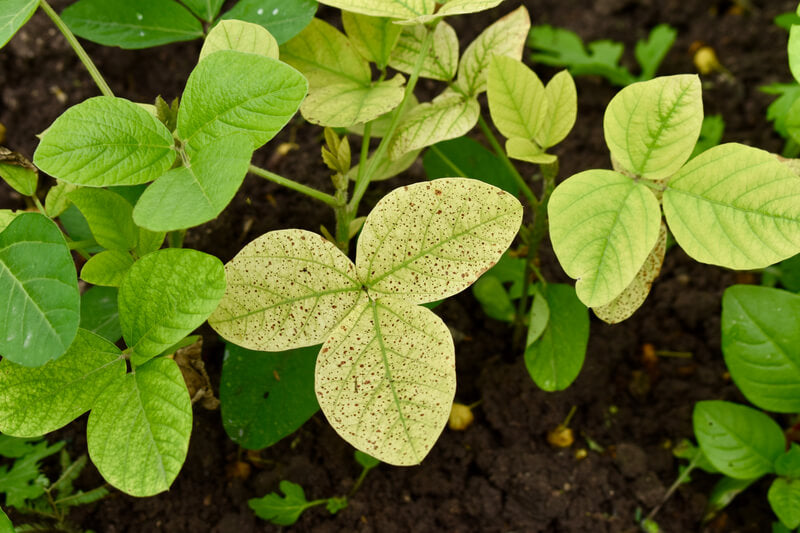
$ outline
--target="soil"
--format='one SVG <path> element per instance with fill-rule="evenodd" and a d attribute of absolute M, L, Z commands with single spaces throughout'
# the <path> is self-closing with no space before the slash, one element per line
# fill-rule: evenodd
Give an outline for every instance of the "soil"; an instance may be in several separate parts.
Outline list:
<path fill-rule="evenodd" d="M 510 346 L 508 327 L 485 317 L 468 291 L 435 309 L 457 333 L 458 402 L 481 402 L 473 425 L 461 433 L 446 429 L 422 466 L 402 469 L 383 465 L 371 472 L 346 509 L 332 517 L 322 507 L 306 511 L 292 531 L 429 532 L 636 532 L 636 511 L 646 512 L 659 503 L 679 471 L 669 446 L 692 436 L 691 413 L 694 402 L 707 399 L 743 400 L 727 377 L 720 350 L 719 314 L 722 291 L 729 285 L 756 279 L 696 263 L 673 247 L 646 304 L 629 321 L 611 327 L 593 318 L 586 364 L 577 381 L 563 393 L 544 393 L 531 382 L 519 353 Z M 714 74 L 703 77 L 706 113 L 722 113 L 727 125 L 724 138 L 779 152 L 783 143 L 764 118 L 770 97 L 758 91 L 758 86 L 792 79 L 787 66 L 786 33 L 772 24 L 773 16 L 796 8 L 794 0 L 747 1 L 605 0 L 578 3 L 559 0 L 525 0 L 534 23 L 571 28 L 586 40 L 609 38 L 626 43 L 625 63 L 633 65 L 633 43 L 656 24 L 666 22 L 678 29 L 678 38 L 659 73 L 694 72 L 689 48 L 697 40 L 712 46 L 731 75 Z M 310 499 L 347 494 L 359 472 L 351 451 L 318 413 L 293 436 L 264 451 L 245 480 L 230 474 L 241 451 L 224 433 L 219 414 L 197 407 L 188 458 L 170 492 L 140 500 L 117 493 L 100 502 L 74 510 L 72 521 L 100 533 L 182 532 L 243 533 L 279 530 L 253 516 L 246 502 L 276 489 L 281 478 L 301 484 Z M 47 18 L 40 13 L 0 52 L 0 121 L 8 128 L 5 145 L 31 156 L 40 133 L 66 108 L 98 93 L 89 77 Z M 186 244 L 229 260 L 245 243 L 269 230 L 294 226 L 318 231 L 320 224 L 333 227 L 333 215 L 308 199 L 251 176 L 221 218 L 188 233 Z M 158 93 L 169 99 L 178 96 L 200 50 L 198 41 L 134 52 L 85 44 L 117 95 L 136 101 L 152 101 Z M 774 518 L 765 501 L 766 484 L 756 484 L 710 526 L 700 526 L 705 503 L 715 478 L 699 473 L 667 502 L 656 518 L 664 531 L 764 532 Z M 560 148 L 563 177 L 587 168 L 609 168 L 602 130 L 602 112 L 616 90 L 600 79 L 578 78 L 579 122 Z M 256 156 L 256 163 L 314 186 L 331 189 L 327 174 L 318 157 L 321 131 L 296 120 Z M 481 28 L 515 7 L 517 2 L 507 2 L 491 12 L 455 19 L 463 47 Z M 571 425 L 577 437 L 573 447 L 559 450 L 548 445 L 545 434 L 561 422 L 573 405 L 578 409 Z M 219 383 L 223 344 L 206 328 L 204 358 L 213 382 Z M 85 417 L 50 437 L 66 439 L 73 455 L 85 452 Z M 363 204 L 370 206 L 391 186 L 425 179 L 418 163 L 406 175 L 370 191 Z M 642 347 L 647 342 L 657 349 L 692 353 L 691 359 L 661 358 L 655 366 L 643 364 Z M 550 279 L 567 281 L 549 250 L 544 251 L 543 268 Z M 22 199 L 3 185 L 0 189 L 0 208 L 24 208 Z M 102 482 L 91 465 L 78 482 L 87 489 Z M 296 142 L 300 147 L 281 157 L 274 151 L 282 142 Z M 321 8 L 320 16 L 333 20 L 332 10 Z M 588 449 L 585 459 L 575 458 L 578 449 Z M 536 67 L 545 79 L 555 71 Z M 588 438 L 604 450 L 589 449 Z M 422 83 L 423 94 L 434 85 Z M 53 2 L 59 10 L 68 2 Z"/>

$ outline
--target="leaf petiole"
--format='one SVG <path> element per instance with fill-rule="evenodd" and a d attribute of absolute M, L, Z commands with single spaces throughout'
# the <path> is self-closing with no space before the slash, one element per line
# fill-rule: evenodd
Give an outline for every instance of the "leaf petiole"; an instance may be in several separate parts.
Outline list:
<path fill-rule="evenodd" d="M 251 164 L 248 172 L 273 182 L 321 201 L 334 208 L 339 207 L 340 203 L 334 196 L 297 182 Z"/>

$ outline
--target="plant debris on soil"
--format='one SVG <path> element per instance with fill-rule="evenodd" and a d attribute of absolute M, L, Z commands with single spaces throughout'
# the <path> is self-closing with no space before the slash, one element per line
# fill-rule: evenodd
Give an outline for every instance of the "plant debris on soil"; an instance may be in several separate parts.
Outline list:
<path fill-rule="evenodd" d="M 292 531 L 349 532 L 637 532 L 636 509 L 645 514 L 659 503 L 679 472 L 670 447 L 692 436 L 691 411 L 696 401 L 710 399 L 744 401 L 728 378 L 720 350 L 720 301 L 726 286 L 758 278 L 696 263 L 673 247 L 645 305 L 628 321 L 612 327 L 593 318 L 586 362 L 578 380 L 563 393 L 544 393 L 528 377 L 521 354 L 511 346 L 508 326 L 487 318 L 468 291 L 435 309 L 457 335 L 458 402 L 469 404 L 482 400 L 467 431 L 445 430 L 427 459 L 418 467 L 400 468 L 382 465 L 371 472 L 346 509 L 333 516 L 320 507 L 305 512 Z M 351 450 L 318 413 L 295 434 L 259 454 L 246 453 L 226 436 L 218 413 L 197 405 L 188 458 L 172 489 L 154 498 L 138 499 L 116 492 L 100 502 L 73 510 L 71 521 L 100 533 L 182 532 L 247 533 L 280 529 L 255 517 L 246 502 L 276 489 L 283 478 L 302 485 L 309 499 L 347 494 L 360 471 Z M 585 41 L 606 38 L 626 43 L 624 62 L 633 66 L 633 44 L 658 23 L 670 23 L 679 35 L 658 74 L 694 72 L 690 48 L 697 40 L 712 46 L 732 76 L 714 74 L 703 77 L 705 114 L 721 113 L 726 123 L 724 141 L 738 141 L 778 153 L 783 143 L 764 116 L 771 97 L 758 91 L 758 86 L 791 80 L 787 64 L 786 32 L 773 24 L 773 16 L 796 9 L 796 1 L 600 0 L 580 3 L 557 0 L 525 0 L 534 24 L 548 24 L 575 30 Z M 36 136 L 69 106 L 99 93 L 68 45 L 46 17 L 39 12 L 0 53 L 0 121 L 7 129 L 5 145 L 30 157 L 37 144 Z M 295 227 L 318 231 L 321 224 L 333 227 L 333 214 L 313 201 L 251 175 L 221 218 L 188 232 L 185 244 L 228 260 L 249 241 L 271 229 Z M 143 102 L 178 97 L 199 54 L 200 41 L 136 51 L 85 45 L 117 96 Z M 705 502 L 715 478 L 699 473 L 678 490 L 655 517 L 663 531 L 764 532 L 773 520 L 762 481 L 742 495 L 711 525 L 701 526 Z M 579 112 L 576 127 L 559 149 L 562 179 L 582 169 L 610 167 L 602 129 L 603 110 L 617 90 L 601 79 L 578 77 Z M 299 117 L 254 157 L 254 163 L 311 185 L 332 191 L 328 174 L 319 157 L 321 129 L 306 125 Z M 463 47 L 484 27 L 520 3 L 509 0 L 493 11 L 454 19 Z M 218 388 L 224 344 L 205 326 L 203 358 L 214 389 Z M 85 417 L 47 438 L 66 440 L 72 457 L 86 452 Z M 374 186 L 365 199 L 365 211 L 391 187 L 425 179 L 419 162 L 400 178 Z M 576 440 L 570 448 L 553 448 L 546 435 L 560 423 L 574 405 L 577 410 L 570 424 Z M 544 253 L 542 267 L 548 279 L 567 282 L 551 252 Z M 0 208 L 25 208 L 22 197 L 0 184 Z M 644 343 L 661 350 L 691 353 L 691 358 L 643 358 Z M 103 482 L 96 470 L 89 465 L 76 486 L 91 488 Z M 318 16 L 335 21 L 335 11 L 321 7 Z M 283 156 L 276 149 L 284 142 L 298 145 Z M 556 70 L 535 65 L 541 77 L 548 79 Z M 59 11 L 70 2 L 53 2 Z M 421 82 L 422 93 L 434 85 Z M 52 182 L 43 176 L 41 189 Z M 533 166 L 520 169 L 532 175 Z"/>

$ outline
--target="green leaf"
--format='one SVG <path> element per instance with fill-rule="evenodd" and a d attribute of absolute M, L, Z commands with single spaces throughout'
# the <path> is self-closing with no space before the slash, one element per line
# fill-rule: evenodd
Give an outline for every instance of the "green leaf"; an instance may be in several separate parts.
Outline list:
<path fill-rule="evenodd" d="M 767 497 L 771 507 L 780 520 L 782 524 L 791 530 L 800 526 L 800 480 L 790 480 L 782 478 L 778 478 L 773 481 L 768 491 Z"/>
<path fill-rule="evenodd" d="M 153 252 L 143 257 L 132 266 L 121 284 L 118 297 L 121 329 L 127 345 L 133 350 L 132 362 L 137 365 L 159 354 L 199 327 L 216 308 L 225 290 L 226 282 L 222 264 L 217 258 L 195 250 L 170 248 Z"/>
<path fill-rule="evenodd" d="M 423 15 L 432 14 L 436 5 L 434 0 L 324 0 L 320 3 L 338 8 L 344 11 L 349 11 L 366 15 L 402 19 L 411 19 Z"/>
<path fill-rule="evenodd" d="M 777 458 L 774 463 L 775 473 L 779 476 L 795 479 L 800 479 L 800 445 L 793 442 L 790 449 Z"/>
<path fill-rule="evenodd" d="M 37 440 L 34 438 L 23 438 L 13 437 L 8 435 L 0 434 L 0 456 L 7 458 L 19 458 L 31 453 L 36 443 L 31 442 Z"/>
<path fill-rule="evenodd" d="M 148 187 L 139 199 L 133 212 L 133 219 L 138 225 L 153 231 L 170 231 L 192 227 L 212 220 L 220 214 L 233 198 L 246 176 L 253 153 L 250 139 L 242 133 L 234 133 L 229 135 L 211 140 L 206 146 L 191 155 L 189 165 L 172 169 Z"/>
<path fill-rule="evenodd" d="M 284 496 L 274 492 L 268 494 L 262 498 L 249 500 L 248 504 L 258 517 L 281 526 L 290 526 L 296 522 L 304 510 L 316 504 L 315 502 L 308 502 L 301 486 L 285 480 L 281 480 L 279 487 Z"/>
<path fill-rule="evenodd" d="M 527 346 L 524 356 L 527 369 L 535 383 L 546 391 L 557 391 L 566 389 L 577 377 L 583 364 L 589 337 L 589 316 L 586 308 L 578 299 L 572 286 L 560 284 L 549 284 L 544 292 L 549 312 L 549 320 L 539 340 Z"/>
<path fill-rule="evenodd" d="M 711 148 L 718 145 L 721 141 L 725 128 L 725 121 L 720 114 L 711 115 L 705 116 L 703 120 L 699 137 L 691 156 L 690 159 Z"/>
<path fill-rule="evenodd" d="M 270 232 L 253 241 L 240 251 L 225 267 L 228 280 L 226 292 L 219 306 L 209 319 L 209 324 L 224 338 L 246 348 L 263 351 L 275 351 L 314 345 L 322 342 L 333 327 L 340 323 L 357 303 L 366 299 L 354 265 L 334 244 L 317 234 L 302 230 L 281 230 Z"/>
<path fill-rule="evenodd" d="M 556 156 L 544 152 L 541 147 L 536 144 L 532 141 L 522 138 L 512 138 L 507 140 L 505 148 L 508 156 L 511 158 L 525 161 L 536 164 L 552 164 L 557 160 Z"/>
<path fill-rule="evenodd" d="M 702 92 L 699 77 L 695 75 L 677 75 L 657 78 L 650 81 L 635 83 L 621 90 L 610 102 L 604 115 L 604 126 L 605 138 L 613 159 L 628 171 L 638 176 L 654 180 L 666 178 L 676 173 L 691 155 L 701 130 L 703 115 Z"/>
<path fill-rule="evenodd" d="M 443 4 L 436 13 L 437 16 L 450 16 L 460 14 L 466 14 L 478 12 L 493 8 L 500 4 L 504 0 L 449 0 Z"/>
<path fill-rule="evenodd" d="M 127 49 L 137 49 L 153 47 L 169 43 L 191 40 L 203 37 L 203 26 L 188 10 L 178 3 L 171 0 L 138 0 L 134 3 L 126 0 L 80 0 L 64 10 L 61 15 L 62 19 L 76 35 L 106 46 L 117 46 Z"/>
<path fill-rule="evenodd" d="M 541 147 L 544 143 L 544 137 L 541 133 L 547 123 L 550 112 L 549 103 L 544 86 L 537 75 L 520 61 L 506 56 L 498 55 L 492 58 L 489 69 L 487 94 L 491 116 L 496 128 L 507 138 L 534 139 Z"/>
<path fill-rule="evenodd" d="M 635 57 L 640 66 L 642 71 L 639 77 L 641 81 L 649 80 L 654 78 L 658 69 L 664 58 L 672 46 L 677 35 L 677 30 L 666 24 L 659 24 L 652 29 L 647 39 L 637 41 L 635 48 Z"/>
<path fill-rule="evenodd" d="M 458 70 L 457 86 L 468 95 L 475 96 L 486 89 L 488 71 L 492 57 L 498 55 L 508 56 L 517 60 L 521 60 L 524 47 L 530 28 L 530 18 L 526 8 L 522 6 L 503 17 L 485 29 L 466 49 L 462 55 Z"/>
<path fill-rule="evenodd" d="M 397 159 L 407 152 L 435 144 L 441 141 L 459 137 L 465 134 L 473 128 L 477 122 L 480 112 L 480 107 L 476 99 L 466 99 L 461 95 L 453 93 L 446 93 L 436 98 L 433 102 L 419 105 L 402 118 L 389 147 L 390 159 Z"/>
<path fill-rule="evenodd" d="M 138 243 L 139 229 L 134 224 L 132 219 L 133 207 L 121 196 L 106 189 L 80 188 L 70 193 L 68 197 L 71 202 L 77 206 L 87 221 L 97 243 L 107 249 L 125 252 L 136 247 Z"/>
<path fill-rule="evenodd" d="M 658 200 L 647 187 L 616 172 L 605 170 L 588 170 L 572 176 L 556 188 L 548 204 L 553 249 L 566 273 L 577 281 L 576 286 L 578 297 L 587 307 L 601 307 L 615 299 L 631 284 L 658 240 L 661 222 Z"/>
<path fill-rule="evenodd" d="M 183 377 L 176 363 L 172 359 L 161 358 L 150 361 L 107 388 L 96 401 L 88 419 L 87 442 L 90 458 L 107 482 L 126 493 L 138 497 L 151 496 L 167 490 L 177 475 L 186 457 L 192 426 L 192 412 L 191 403 Z"/>
<path fill-rule="evenodd" d="M 52 359 L 56 359 L 65 352 L 75 337 L 78 328 L 80 299 L 75 269 L 70 252 L 63 236 L 56 224 L 43 215 L 32 213 L 24 213 L 17 216 L 0 235 L 0 294 L 4 295 L 5 311 L 0 318 L 0 356 L 23 366 L 40 366 Z"/>
<path fill-rule="evenodd" d="M 172 134 L 152 115 L 134 103 L 121 98 L 102 96 L 88 99 L 68 109 L 42 134 L 41 141 L 34 155 L 34 162 L 39 169 L 65 182 L 92 187 L 101 187 L 111 185 L 131 185 L 148 182 L 158 177 L 171 167 L 175 159 Z"/>
<path fill-rule="evenodd" d="M 13 524 L 2 509 L 0 509 L 0 533 L 15 533 L 15 530 Z"/>
<path fill-rule="evenodd" d="M 36 192 L 38 180 L 38 170 L 26 157 L 19 153 L 0 146 L 0 177 L 10 186 L 15 190 L 24 196 L 33 196 Z"/>
<path fill-rule="evenodd" d="M 496 320 L 507 322 L 513 322 L 516 312 L 506 289 L 499 279 L 487 273 L 479 278 L 472 286 L 472 290 L 473 296 L 477 299 L 486 315 Z"/>
<path fill-rule="evenodd" d="M 96 334 L 114 343 L 122 337 L 121 327 L 119 321 L 119 316 L 117 296 L 118 292 L 115 287 L 90 287 L 81 296 L 81 318 L 80 327 Z"/>
<path fill-rule="evenodd" d="M 486 182 L 508 192 L 515 197 L 519 191 L 519 186 L 508 168 L 498 156 L 482 146 L 479 142 L 467 137 L 461 137 L 456 139 L 440 142 L 429 147 L 423 158 L 423 165 L 427 176 L 429 180 L 453 176 L 470 178 Z"/>
<path fill-rule="evenodd" d="M 800 24 L 800 15 L 793 11 L 790 12 L 782 13 L 778 15 L 773 18 L 773 23 L 783 29 L 787 31 L 791 30 L 792 25 Z"/>
<path fill-rule="evenodd" d="M 0 233 L 22 212 L 4 209 L 0 210 Z"/>
<path fill-rule="evenodd" d="M 658 240 L 635 277 L 622 293 L 608 304 L 593 309 L 595 314 L 602 320 L 610 324 L 615 324 L 623 321 L 630 317 L 644 302 L 649 294 L 652 283 L 659 274 L 665 257 L 667 241 L 667 233 L 666 226 L 662 221 Z"/>
<path fill-rule="evenodd" d="M 404 299 L 389 296 L 370 301 L 362 301 L 329 336 L 321 349 L 316 365 L 316 391 L 320 406 L 334 429 L 353 446 L 384 462 L 395 465 L 412 465 L 420 463 L 433 445 L 447 422 L 455 392 L 456 379 L 453 342 L 446 325 L 431 310 L 411 304 Z"/>
<path fill-rule="evenodd" d="M 722 348 L 726 364 L 735 383 L 749 401 L 760 408 L 774 412 L 791 413 L 800 412 L 800 296 L 781 290 L 756 286 L 736 285 L 725 290 L 722 302 Z"/>
<path fill-rule="evenodd" d="M 334 84 L 312 90 L 301 106 L 300 110 L 304 118 L 309 122 L 323 126 L 334 127 L 348 127 L 358 124 L 368 122 L 385 114 L 397 107 L 403 99 L 405 78 L 401 75 L 397 75 L 393 79 L 375 83 L 367 87 L 352 83 Z"/>
<path fill-rule="evenodd" d="M 695 158 L 682 168 L 677 176 L 671 179 L 663 196 L 663 208 L 670 229 L 679 245 L 692 257 L 698 261 L 735 269 L 749 269 L 762 268 L 797 254 L 800 250 L 800 182 L 795 174 L 772 155 L 764 151 L 731 142 L 712 148 Z"/>
<path fill-rule="evenodd" d="M 625 47 L 620 43 L 605 40 L 595 41 L 589 44 L 587 51 L 582 40 L 578 35 L 571 31 L 546 25 L 532 27 L 528 40 L 528 46 L 534 50 L 531 59 L 536 62 L 555 67 L 567 67 L 572 75 L 598 75 L 603 77 L 613 84 L 620 86 L 626 86 L 638 80 L 626 69 L 618 64 Z"/>
<path fill-rule="evenodd" d="M 45 440 L 37 443 L 30 452 L 16 461 L 10 469 L 6 466 L 0 466 L 0 493 L 6 493 L 6 507 L 24 508 L 26 501 L 35 499 L 44 494 L 44 486 L 39 461 L 56 453 L 62 449 L 67 442 L 62 441 L 50 446 Z"/>
<path fill-rule="evenodd" d="M 733 499 L 756 481 L 756 479 L 735 479 L 724 475 L 715 485 L 709 495 L 704 515 L 703 522 L 708 522 L 720 511 L 729 505 Z"/>
<path fill-rule="evenodd" d="M 796 99 L 790 106 L 786 115 L 784 118 L 784 125 L 786 132 L 790 138 L 796 142 L 800 139 L 800 99 Z M 778 122 L 776 119 L 776 130 L 778 126 Z"/>
<path fill-rule="evenodd" d="M 363 469 L 368 471 L 380 465 L 381 461 L 359 450 L 355 450 L 354 455 L 355 460 L 361 465 Z"/>
<path fill-rule="evenodd" d="M 746 406 L 722 401 L 702 401 L 695 405 L 693 416 L 694 431 L 699 445 L 710 462 L 724 474 L 737 479 L 753 479 L 772 472 L 774 460 L 784 452 L 785 440 L 782 431 L 776 422 L 761 412 Z"/>
<path fill-rule="evenodd" d="M 506 192 L 477 180 L 447 178 L 426 182 L 422 182 L 396 189 L 382 198 L 368 216 L 358 241 L 356 266 L 359 278 L 367 288 L 372 298 L 388 295 L 399 296 L 412 303 L 432 302 L 462 291 L 499 260 L 514 238 L 521 224 L 522 208 L 518 200 Z"/>
<path fill-rule="evenodd" d="M 419 76 L 427 78 L 445 81 L 452 80 L 457 71 L 459 58 L 459 47 L 458 38 L 454 29 L 448 23 L 440 22 L 435 28 L 431 45 L 427 56 L 424 60 Z M 402 28 L 402 33 L 389 61 L 391 67 L 402 72 L 411 74 L 418 57 L 422 50 L 423 42 L 429 29 L 422 25 L 415 25 Z"/>
<path fill-rule="evenodd" d="M 368 61 L 376 63 L 377 69 L 384 69 L 387 65 L 404 27 L 394 24 L 393 19 L 384 17 L 372 17 L 342 10 L 342 21 L 344 29 L 352 46 Z"/>
<path fill-rule="evenodd" d="M 2 48 L 14 35 L 30 18 L 36 10 L 39 4 L 39 0 L 6 0 L 3 7 L 3 11 L 0 15 L 0 48 Z"/>
<path fill-rule="evenodd" d="M 225 0 L 182 0 L 183 4 L 187 6 L 193 13 L 205 21 L 210 23 L 216 18 Z"/>
<path fill-rule="evenodd" d="M 244 448 L 258 450 L 271 446 L 294 432 L 320 409 L 314 391 L 314 371 L 319 345 L 281 352 L 256 352 L 227 343 L 225 351 L 220 388 L 221 415 L 224 427 L 230 438 Z"/>
<path fill-rule="evenodd" d="M 290 3 L 283 0 L 239 0 L 233 8 L 222 15 L 221 19 L 237 19 L 261 25 L 273 35 L 279 44 L 285 43 L 304 29 L 312 19 L 317 10 L 317 2 L 313 0 L 294 0 Z"/>
<path fill-rule="evenodd" d="M 311 91 L 331 85 L 345 84 L 369 87 L 372 78 L 369 64 L 356 50 L 344 34 L 327 22 L 314 18 L 308 26 L 296 37 L 281 47 L 280 51 L 282 60 L 299 70 L 307 78 Z"/>
<path fill-rule="evenodd" d="M 99 253 L 93 256 L 86 262 L 81 270 L 80 275 L 82 280 L 95 285 L 112 287 L 116 287 L 120 286 L 125 275 L 134 263 L 134 259 L 129 253 L 116 250 L 108 250 Z"/>
<path fill-rule="evenodd" d="M 569 72 L 565 70 L 558 73 L 552 77 L 545 87 L 545 94 L 549 103 L 549 110 L 548 119 L 540 131 L 542 146 L 548 149 L 564 140 L 574 126 L 577 116 L 577 95 L 574 81 Z"/>
<path fill-rule="evenodd" d="M 69 349 L 62 357 L 39 368 L 27 368 L 5 360 L 0 363 L 0 431 L 7 434 L 24 437 L 40 436 L 62 427 L 94 407 L 103 390 L 124 378 L 126 366 L 120 350 L 111 342 L 81 328 Z"/>
<path fill-rule="evenodd" d="M 151 231 L 141 227 L 139 229 L 139 241 L 135 250 L 136 254 L 140 257 L 157 250 L 160 249 L 166 236 L 166 232 L 160 231 L 162 232 Z"/>
<path fill-rule="evenodd" d="M 787 50 L 790 69 L 795 79 L 800 83 L 800 26 L 792 26 L 790 30 Z"/>
<path fill-rule="evenodd" d="M 179 110 L 177 132 L 193 151 L 199 150 L 217 138 L 236 132 L 248 133 L 253 143 L 253 148 L 257 149 L 277 134 L 296 112 L 306 93 L 307 85 L 302 75 L 282 62 L 263 56 L 234 51 L 220 51 L 205 58 L 195 68 L 188 79 Z"/>
<path fill-rule="evenodd" d="M 279 50 L 277 41 L 266 29 L 259 25 L 238 20 L 222 20 L 209 33 L 205 40 L 199 56 L 199 61 L 212 53 L 222 50 L 232 50 L 266 56 L 277 60 L 279 56 Z"/>
<path fill-rule="evenodd" d="M 785 137 L 789 136 L 786 125 L 789 118 L 797 115 L 789 114 L 794 104 L 800 97 L 800 86 L 796 82 L 789 84 L 772 84 L 760 87 L 760 90 L 768 94 L 779 94 L 778 98 L 769 105 L 767 109 L 767 119 L 774 122 L 774 128 L 781 136 Z"/>
<path fill-rule="evenodd" d="M 69 207 L 70 203 L 68 197 L 69 193 L 77 189 L 78 186 L 64 182 L 59 182 L 49 189 L 45 201 L 45 210 L 47 215 L 52 218 L 59 217 Z"/>
<path fill-rule="evenodd" d="M 542 293 L 540 287 L 534 287 L 533 299 L 528 320 L 528 330 L 526 340 L 526 350 L 533 344 L 542 337 L 543 333 L 545 332 L 550 320 L 550 309 L 547 299 Z"/>

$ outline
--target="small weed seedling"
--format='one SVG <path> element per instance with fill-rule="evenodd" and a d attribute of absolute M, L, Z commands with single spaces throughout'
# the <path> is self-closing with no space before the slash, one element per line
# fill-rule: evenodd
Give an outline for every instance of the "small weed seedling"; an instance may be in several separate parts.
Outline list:
<path fill-rule="evenodd" d="M 274 524 L 284 526 L 290 526 L 297 522 L 303 512 L 312 507 L 324 505 L 330 514 L 335 514 L 348 506 L 348 501 L 358 490 L 369 472 L 380 464 L 378 460 L 364 453 L 357 450 L 354 455 L 356 461 L 362 468 L 361 472 L 347 496 L 333 497 L 310 501 L 306 499 L 304 491 L 300 485 L 285 480 L 280 482 L 280 493 L 274 492 L 261 498 L 249 500 L 249 506 L 257 516 Z"/>
<path fill-rule="evenodd" d="M 99 487 L 87 492 L 74 489 L 73 484 L 87 463 L 87 457 L 84 455 L 73 461 L 65 450 L 63 441 L 50 445 L 44 440 L 36 441 L 0 435 L 0 456 L 14 460 L 10 467 L 4 466 L 0 467 L 0 494 L 5 494 L 5 505 L 21 514 L 32 515 L 35 521 L 17 526 L 16 531 L 62 531 L 68 533 L 82 533 L 82 529 L 76 527 L 67 520 L 68 511 L 73 507 L 91 503 L 100 499 L 108 494 L 106 487 Z M 49 480 L 40 469 L 39 461 L 60 452 L 60 476 L 54 481 Z M 15 531 L 6 515 L 0 509 L 0 533 L 11 533 Z"/>

